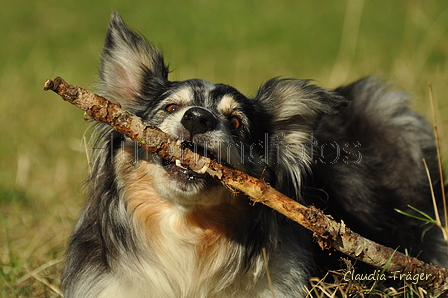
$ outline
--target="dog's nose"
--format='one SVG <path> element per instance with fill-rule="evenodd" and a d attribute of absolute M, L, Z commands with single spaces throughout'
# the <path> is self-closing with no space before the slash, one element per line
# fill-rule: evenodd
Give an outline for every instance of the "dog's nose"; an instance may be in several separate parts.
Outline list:
<path fill-rule="evenodd" d="M 200 134 L 215 129 L 217 124 L 217 120 L 213 114 L 207 110 L 203 108 L 198 107 L 194 107 L 187 110 L 183 116 L 181 122 L 185 129 L 189 131 L 191 139 L 195 134 Z"/>

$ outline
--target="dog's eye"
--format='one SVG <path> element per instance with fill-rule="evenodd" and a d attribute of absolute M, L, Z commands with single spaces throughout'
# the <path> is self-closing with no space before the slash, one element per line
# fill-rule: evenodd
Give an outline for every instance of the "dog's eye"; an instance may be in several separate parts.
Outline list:
<path fill-rule="evenodd" d="M 241 118 L 240 118 L 236 116 L 231 116 L 229 119 L 229 121 L 231 125 L 232 128 L 237 129 L 241 128 L 242 124 L 242 122 Z"/>
<path fill-rule="evenodd" d="M 179 105 L 175 104 L 167 104 L 169 105 L 165 106 L 165 111 L 167 111 L 169 113 L 173 113 L 179 110 L 180 109 Z"/>

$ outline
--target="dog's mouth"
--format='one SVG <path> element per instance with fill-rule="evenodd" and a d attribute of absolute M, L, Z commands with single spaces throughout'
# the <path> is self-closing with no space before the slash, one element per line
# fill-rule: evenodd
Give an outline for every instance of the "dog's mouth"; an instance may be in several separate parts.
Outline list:
<path fill-rule="evenodd" d="M 166 172 L 173 178 L 181 182 L 191 182 L 201 180 L 210 180 L 212 179 L 209 175 L 204 173 L 200 173 L 183 166 L 181 160 L 177 159 L 172 159 L 170 160 L 166 159 L 162 159 L 162 165 Z M 189 148 L 196 153 L 207 156 L 207 151 L 205 148 L 189 142 L 183 142 L 182 145 L 185 148 Z"/>
<path fill-rule="evenodd" d="M 162 164 L 166 172 L 177 179 L 178 180 L 192 181 L 198 179 L 206 179 L 208 175 L 199 173 L 187 168 L 182 165 L 181 161 L 177 159 L 173 161 L 174 160 L 167 160 L 163 159 Z"/>

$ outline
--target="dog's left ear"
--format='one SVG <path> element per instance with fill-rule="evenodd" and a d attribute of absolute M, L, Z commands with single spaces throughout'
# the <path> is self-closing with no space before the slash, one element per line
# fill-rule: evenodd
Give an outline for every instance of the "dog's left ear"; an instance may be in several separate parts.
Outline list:
<path fill-rule="evenodd" d="M 264 107 L 268 109 L 269 114 L 273 115 L 273 124 L 280 129 L 286 131 L 300 130 L 308 133 L 312 132 L 323 115 L 332 115 L 337 114 L 344 110 L 347 105 L 347 100 L 343 97 L 335 93 L 314 85 L 310 84 L 308 80 L 280 79 L 275 78 L 270 80 L 260 87 L 255 99 Z"/>
<path fill-rule="evenodd" d="M 266 161 L 275 174 L 275 181 L 278 187 L 287 185 L 288 189 L 278 189 L 283 193 L 297 198 L 300 189 L 301 181 L 309 170 L 313 161 L 312 155 L 314 143 L 312 135 L 323 115 L 333 115 L 342 112 L 347 105 L 347 100 L 333 92 L 311 84 L 307 80 L 273 79 L 261 86 L 255 98 L 255 104 L 266 111 L 271 118 L 269 122 L 269 149 Z"/>

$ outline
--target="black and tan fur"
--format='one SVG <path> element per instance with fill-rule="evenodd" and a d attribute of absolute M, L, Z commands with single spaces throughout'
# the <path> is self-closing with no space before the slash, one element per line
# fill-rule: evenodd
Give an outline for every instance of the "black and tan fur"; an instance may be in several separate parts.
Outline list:
<path fill-rule="evenodd" d="M 169 71 L 159 51 L 126 26 L 115 12 L 111 18 L 101 61 L 99 93 L 173 136 L 182 140 L 200 153 L 211 152 L 217 159 L 258 178 L 263 178 L 278 190 L 299 201 L 321 207 L 348 223 L 356 231 L 393 247 L 411 248 L 425 260 L 447 264 L 440 235 L 432 229 L 421 242 L 422 229 L 418 222 L 394 212 L 393 208 L 407 209 L 408 203 L 430 214 L 432 210 L 428 181 L 421 160 L 425 156 L 436 178 L 434 142 L 425 120 L 407 108 L 405 94 L 390 91 L 378 80 L 367 78 L 333 91 L 326 90 L 303 80 L 273 79 L 262 85 L 254 98 L 248 98 L 230 86 L 210 83 L 203 80 L 168 81 Z M 316 261 L 312 236 L 302 228 L 260 204 L 253 205 L 244 194 L 233 192 L 207 176 L 184 168 L 179 161 L 167 160 L 146 153 L 135 144 L 105 125 L 98 125 L 95 130 L 93 173 L 88 182 L 89 190 L 88 201 L 71 238 L 63 278 L 64 297 L 139 297 L 272 297 L 262 252 L 266 250 L 275 297 L 303 297 L 308 278 L 327 265 Z"/>

